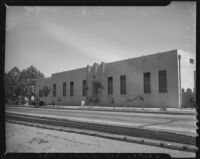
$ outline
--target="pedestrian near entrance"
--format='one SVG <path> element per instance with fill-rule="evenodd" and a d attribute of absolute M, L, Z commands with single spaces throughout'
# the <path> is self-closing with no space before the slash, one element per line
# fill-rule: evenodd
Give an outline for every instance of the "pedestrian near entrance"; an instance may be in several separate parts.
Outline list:
<path fill-rule="evenodd" d="M 82 109 L 85 105 L 84 96 L 81 101 L 81 107 Z"/>
<path fill-rule="evenodd" d="M 31 100 L 33 103 L 34 99 L 34 96 L 31 96 Z"/>
<path fill-rule="evenodd" d="M 31 105 L 34 105 L 35 99 L 33 95 L 31 97 Z"/>
<path fill-rule="evenodd" d="M 25 95 L 24 99 L 25 103 L 24 105 L 28 105 L 28 99 Z"/>

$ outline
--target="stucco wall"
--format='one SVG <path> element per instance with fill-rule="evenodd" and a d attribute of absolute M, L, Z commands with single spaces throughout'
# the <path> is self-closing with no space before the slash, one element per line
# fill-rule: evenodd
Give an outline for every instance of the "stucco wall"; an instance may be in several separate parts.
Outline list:
<path fill-rule="evenodd" d="M 196 97 L 194 91 L 195 84 L 194 76 L 194 72 L 196 69 L 196 58 L 194 54 L 188 53 L 181 50 L 179 50 L 177 54 L 181 56 L 180 61 L 181 83 L 181 87 L 182 93 L 181 91 L 182 99 L 181 97 L 182 102 L 181 107 L 190 107 L 192 104 L 190 100 L 193 96 L 194 100 Z M 190 59 L 194 59 L 194 64 L 190 63 Z"/>
<path fill-rule="evenodd" d="M 110 100 L 110 96 L 107 92 L 107 78 L 111 76 L 113 77 L 113 93 L 115 104 L 123 106 L 124 105 L 134 106 L 155 107 L 178 107 L 178 85 L 177 62 L 177 51 L 176 50 L 163 53 L 150 55 L 137 58 L 130 59 L 106 64 L 105 75 L 104 73 L 103 84 L 105 89 L 103 91 L 103 104 L 108 105 Z M 160 70 L 167 70 L 167 93 L 159 93 L 158 72 Z M 143 72 L 151 72 L 151 93 L 144 93 L 143 80 Z M 120 75 L 126 75 L 127 85 L 127 94 L 120 94 Z M 132 101 L 126 102 L 128 98 L 133 100 Z M 141 100 L 143 97 L 143 101 Z"/>
<path fill-rule="evenodd" d="M 86 68 L 81 68 L 75 70 L 58 73 L 52 75 L 51 82 L 51 88 L 52 90 L 50 96 L 51 94 L 52 102 L 53 100 L 55 104 L 74 105 L 80 105 L 80 103 L 82 95 L 82 81 L 85 80 L 86 80 Z M 70 96 L 70 82 L 73 81 L 74 83 L 74 95 L 72 96 Z M 63 96 L 63 82 L 66 82 L 67 85 L 66 90 L 66 96 Z M 56 84 L 56 97 L 53 97 L 53 84 Z M 59 102 L 58 98 L 62 99 Z"/>
<path fill-rule="evenodd" d="M 100 104 L 105 105 L 112 105 L 111 101 L 114 97 L 114 106 L 123 106 L 146 107 L 179 107 L 180 100 L 179 97 L 178 70 L 178 59 L 177 61 L 178 54 L 176 49 L 171 51 L 165 52 L 125 60 L 109 63 L 94 64 L 93 66 L 88 66 L 84 68 L 58 73 L 53 74 L 51 78 L 48 79 L 48 82 L 43 81 L 38 83 L 38 86 L 49 83 L 51 90 L 50 94 L 48 97 L 48 103 L 52 103 L 66 105 L 80 105 L 80 101 L 82 96 L 82 81 L 87 79 L 88 87 L 88 96 L 92 96 L 92 82 L 96 81 L 100 81 L 103 87 L 99 96 L 100 98 Z M 159 86 L 158 71 L 165 70 L 167 71 L 167 93 L 159 93 Z M 144 88 L 143 73 L 146 72 L 151 72 L 151 93 L 144 93 Z M 120 75 L 126 75 L 126 87 L 127 94 L 120 94 Z M 108 77 L 113 77 L 113 95 L 108 95 Z M 70 96 L 70 83 L 72 80 L 74 83 L 74 96 Z M 63 97 L 63 82 L 67 82 L 67 95 Z M 184 87 L 188 87 L 186 83 L 187 79 L 183 75 L 182 82 Z M 56 97 L 53 97 L 53 84 L 56 84 Z M 60 101 L 57 100 L 60 98 Z M 181 67 L 185 67 L 184 65 Z"/>

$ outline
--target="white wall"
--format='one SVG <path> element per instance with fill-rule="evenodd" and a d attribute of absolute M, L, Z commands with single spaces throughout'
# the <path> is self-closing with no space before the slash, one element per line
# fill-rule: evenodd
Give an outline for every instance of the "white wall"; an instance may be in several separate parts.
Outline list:
<path fill-rule="evenodd" d="M 106 64 L 105 75 L 103 79 L 103 83 L 104 87 L 103 93 L 104 105 L 109 104 L 109 97 L 107 94 L 107 78 L 111 76 L 113 77 L 113 89 L 114 94 L 113 94 L 116 105 L 124 105 L 127 98 L 136 99 L 127 105 L 139 107 L 143 106 L 148 107 L 178 107 L 179 103 L 178 98 L 178 85 L 177 62 L 177 51 L 173 50 L 168 52 L 157 54 L 150 55 L 142 57 L 125 60 L 117 62 L 111 63 Z M 167 93 L 159 93 L 158 72 L 160 70 L 167 70 Z M 144 93 L 143 80 L 143 72 L 151 72 L 151 93 Z M 125 95 L 120 94 L 120 75 L 126 75 L 127 85 L 127 94 Z M 139 96 L 143 97 L 144 101 L 139 100 Z"/>
<path fill-rule="evenodd" d="M 190 98 L 192 97 L 197 98 L 195 97 L 194 88 L 195 87 L 194 80 L 194 72 L 196 69 L 196 58 L 194 54 L 189 53 L 179 50 L 177 54 L 181 56 L 180 62 L 181 78 L 181 85 L 182 93 L 181 91 L 182 99 L 182 103 L 181 107 L 190 107 L 192 103 L 190 102 Z M 190 58 L 194 59 L 194 64 L 191 64 L 190 62 Z"/>
<path fill-rule="evenodd" d="M 80 105 L 80 103 L 82 96 L 82 81 L 85 80 L 86 80 L 86 68 L 82 68 L 74 70 L 58 73 L 52 75 L 51 84 L 52 91 L 51 92 L 51 97 L 55 104 L 70 105 Z M 70 96 L 70 82 L 73 81 L 74 83 L 74 95 L 72 96 Z M 66 96 L 63 96 L 63 82 L 66 82 L 67 84 L 67 89 Z M 53 84 L 56 84 L 56 97 L 53 97 Z M 58 100 L 58 96 L 61 100 L 59 103 Z"/>
<path fill-rule="evenodd" d="M 116 62 L 99 64 L 100 65 L 95 64 L 92 66 L 64 72 L 53 74 L 49 81 L 51 90 L 49 101 L 53 101 L 57 104 L 70 105 L 80 105 L 80 101 L 82 96 L 82 80 L 88 80 L 89 95 L 91 95 L 92 86 L 91 84 L 93 80 L 93 74 L 97 74 L 97 79 L 100 80 L 103 86 L 101 104 L 106 105 L 110 105 L 111 103 L 112 95 L 108 95 L 108 88 L 107 83 L 108 77 L 113 77 L 113 94 L 115 105 L 125 106 L 144 107 L 179 107 L 180 103 L 179 98 L 178 69 L 178 61 L 177 57 L 178 55 L 177 50 L 173 50 L 167 52 L 159 53 L 125 60 Z M 167 71 L 167 93 L 159 93 L 158 71 L 165 70 Z M 151 72 L 151 93 L 144 93 L 143 78 L 143 72 Z M 124 95 L 120 94 L 120 75 L 126 75 L 127 89 L 127 94 Z M 193 87 L 190 81 L 188 85 L 188 77 L 184 76 L 182 78 L 182 88 L 186 87 L 189 88 Z M 70 83 L 72 80 L 74 83 L 74 96 L 70 97 Z M 63 98 L 63 82 L 67 82 L 67 96 Z M 53 97 L 53 84 L 56 84 L 57 91 L 56 92 L 56 97 Z M 180 74 L 185 74 L 185 72 L 188 72 L 187 69 L 181 70 L 184 71 Z M 184 61 L 182 67 L 191 67 L 186 65 Z M 132 99 L 132 102 L 126 103 L 127 99 Z M 58 97 L 62 98 L 61 99 L 61 103 L 57 101 Z M 44 84 L 46 82 L 41 82 L 39 86 Z M 142 101 L 140 97 L 143 97 Z"/>

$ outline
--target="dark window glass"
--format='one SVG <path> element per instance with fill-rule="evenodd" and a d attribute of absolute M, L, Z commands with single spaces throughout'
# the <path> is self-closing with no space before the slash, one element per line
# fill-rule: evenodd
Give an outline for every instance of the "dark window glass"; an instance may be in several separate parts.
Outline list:
<path fill-rule="evenodd" d="M 73 96 L 74 94 L 74 89 L 73 91 L 74 87 L 74 82 L 70 82 L 70 96 Z"/>
<path fill-rule="evenodd" d="M 167 92 L 167 71 L 165 70 L 161 71 L 159 71 L 159 92 Z"/>
<path fill-rule="evenodd" d="M 193 64 L 194 64 L 194 59 L 190 59 L 190 63 Z"/>
<path fill-rule="evenodd" d="M 112 77 L 108 77 L 108 94 L 112 95 L 113 93 L 113 78 Z"/>
<path fill-rule="evenodd" d="M 87 85 L 86 80 L 83 80 L 82 87 L 83 85 L 82 91 L 82 95 L 85 96 L 86 96 L 86 89 Z"/>
<path fill-rule="evenodd" d="M 126 94 L 126 77 L 127 76 L 123 75 L 121 76 L 120 77 L 120 93 L 122 94 Z"/>
<path fill-rule="evenodd" d="M 56 94 L 56 84 L 53 84 L 53 95 L 55 98 Z"/>
<path fill-rule="evenodd" d="M 66 96 L 66 82 L 64 82 L 63 85 L 63 96 Z"/>
<path fill-rule="evenodd" d="M 196 91 L 196 71 L 194 71 L 194 88 Z"/>
<path fill-rule="evenodd" d="M 150 72 L 146 72 L 148 73 L 144 73 L 143 80 L 144 78 L 144 93 L 151 93 L 150 80 Z"/>

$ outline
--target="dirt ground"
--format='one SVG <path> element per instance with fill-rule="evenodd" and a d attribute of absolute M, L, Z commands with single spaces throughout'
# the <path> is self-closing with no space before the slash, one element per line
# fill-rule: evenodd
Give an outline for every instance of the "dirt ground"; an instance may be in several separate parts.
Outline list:
<path fill-rule="evenodd" d="M 131 143 L 120 141 L 91 136 L 79 134 L 53 130 L 45 129 L 22 125 L 9 123 L 7 121 L 6 126 L 6 152 L 48 152 L 52 153 L 56 152 L 65 153 L 69 152 L 76 153 L 76 152 L 81 153 L 95 153 L 95 152 L 99 153 L 103 152 L 107 153 L 111 152 L 116 153 L 165 153 L 169 154 L 173 157 L 195 157 L 195 153 L 179 151 L 177 150 L 173 150 L 150 146 L 139 144 Z"/>

